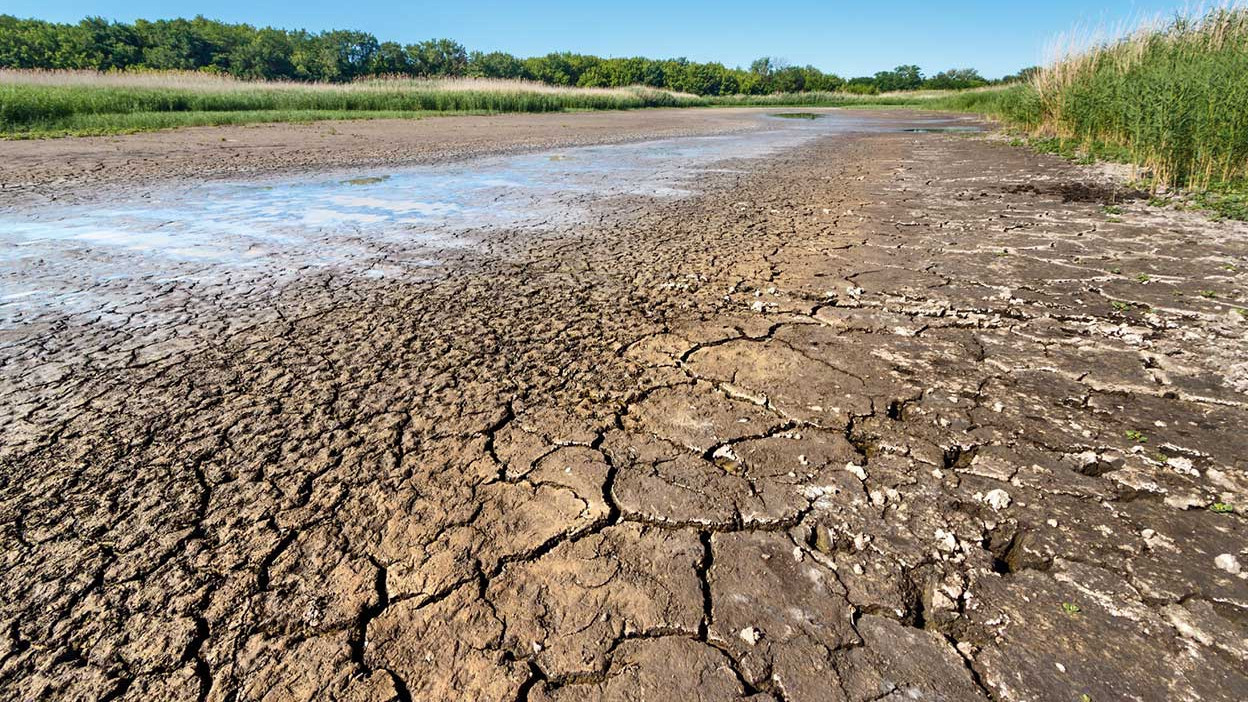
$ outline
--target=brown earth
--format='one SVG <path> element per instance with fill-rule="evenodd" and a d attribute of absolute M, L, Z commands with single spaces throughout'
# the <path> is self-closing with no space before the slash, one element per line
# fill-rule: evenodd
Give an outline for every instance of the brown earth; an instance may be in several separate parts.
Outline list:
<path fill-rule="evenodd" d="M 1248 236 L 1243 227 L 1147 208 L 1074 166 L 990 141 L 932 134 L 837 137 L 707 177 L 698 196 L 679 200 L 620 198 L 597 204 L 602 217 L 557 231 L 499 234 L 487 252 L 465 253 L 415 280 L 314 276 L 276 290 L 227 290 L 205 297 L 170 284 L 153 293 L 145 316 L 76 317 L 7 332 L 2 342 L 0 696 L 17 699 L 430 699 L 1119 700 L 1238 700 L 1248 695 L 1248 361 L 1244 310 Z M 1101 210 L 1121 198 L 1121 216 Z"/>

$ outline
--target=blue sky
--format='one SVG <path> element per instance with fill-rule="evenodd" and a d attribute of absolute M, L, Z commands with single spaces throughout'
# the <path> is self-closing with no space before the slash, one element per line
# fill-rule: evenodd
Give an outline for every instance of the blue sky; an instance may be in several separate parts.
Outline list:
<path fill-rule="evenodd" d="M 226 21 L 315 30 L 335 28 L 363 29 L 381 39 L 408 43 L 433 37 L 450 37 L 473 49 L 506 51 L 524 56 L 566 50 L 609 56 L 642 55 L 657 58 L 684 56 L 694 60 L 746 65 L 757 56 L 771 55 L 848 76 L 868 74 L 903 63 L 917 63 L 929 74 L 948 68 L 973 66 L 992 78 L 1041 61 L 1046 45 L 1055 36 L 1078 26 L 1114 25 L 1125 19 L 1181 9 L 1187 3 L 1141 0 L 1102 2 L 1051 0 L 1046 2 L 905 0 L 856 2 L 829 0 L 750 1 L 608 0 L 548 0 L 521 2 L 504 0 L 389 0 L 219 0 L 209 3 L 180 0 L 4 0 L 0 13 L 59 21 L 74 21 L 91 14 L 124 21 L 202 15 Z"/>

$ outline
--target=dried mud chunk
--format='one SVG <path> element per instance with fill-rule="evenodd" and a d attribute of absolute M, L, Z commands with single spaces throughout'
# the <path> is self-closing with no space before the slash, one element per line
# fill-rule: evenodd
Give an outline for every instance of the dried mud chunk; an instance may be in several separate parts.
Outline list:
<path fill-rule="evenodd" d="M 734 675 L 724 654 L 705 644 L 679 637 L 665 637 L 656 639 L 631 640 L 622 643 L 613 655 L 611 668 L 602 682 L 590 684 L 573 684 L 555 688 L 543 683 L 533 690 L 530 699 L 537 701 L 615 702 L 628 700 L 671 699 L 712 702 L 716 701 L 745 699 L 744 689 Z"/>
<path fill-rule="evenodd" d="M 699 382 L 691 386 L 680 386 L 656 390 L 631 407 L 625 419 L 625 427 L 650 432 L 661 438 L 700 454 L 722 444 L 747 437 L 764 435 L 783 424 L 783 420 L 776 415 L 750 403 L 730 400 L 707 383 Z"/>
<path fill-rule="evenodd" d="M 1206 601 L 1192 599 L 1182 604 L 1167 605 L 1161 609 L 1161 615 L 1181 636 L 1206 647 L 1219 650 L 1244 663 L 1248 663 L 1248 622 L 1243 621 L 1242 617 L 1237 620 L 1223 615 L 1215 606 Z M 1231 614 L 1232 609 L 1224 607 L 1226 614 Z"/>
<path fill-rule="evenodd" d="M 1244 466 L 1244 456 L 1248 454 L 1248 433 L 1243 430 L 1248 421 L 1248 413 L 1242 408 L 1192 403 L 1161 397 L 1138 394 L 1129 395 L 1095 392 L 1089 396 L 1088 407 L 1108 424 L 1107 439 L 1127 452 L 1141 446 L 1149 453 L 1161 451 L 1170 455 L 1184 455 L 1199 456 L 1228 465 Z M 1141 436 L 1127 434 L 1128 430 L 1137 432 L 1147 441 L 1141 442 Z"/>
<path fill-rule="evenodd" d="M 404 699 L 392 674 L 387 671 L 375 671 L 366 677 L 354 678 L 343 692 L 335 698 L 343 702 L 398 702 Z"/>
<path fill-rule="evenodd" d="M 1051 575 L 1032 570 L 1002 578 L 981 578 L 973 588 L 973 606 L 966 611 L 972 629 L 960 638 L 982 648 L 975 656 L 974 666 L 984 683 L 999 697 L 1006 700 L 1075 699 L 1084 694 L 1095 700 L 1137 699 L 1146 700 L 1217 700 L 1242 698 L 1248 683 L 1243 667 L 1209 651 L 1185 645 L 1155 612 L 1142 604 L 1135 593 L 1119 577 L 1101 569 L 1062 562 Z"/>
<path fill-rule="evenodd" d="M 625 353 L 626 357 L 644 366 L 657 367 L 676 367 L 679 357 L 695 344 L 675 334 L 662 333 L 643 338 L 628 347 Z"/>
<path fill-rule="evenodd" d="M 224 700 L 232 698 L 276 702 L 288 700 L 312 701 L 323 698 L 326 691 L 342 689 L 357 667 L 348 657 L 350 633 L 344 631 L 296 642 L 288 638 L 274 639 L 254 636 L 245 642 L 237 653 L 235 664 L 221 669 L 212 686 L 213 697 Z"/>
<path fill-rule="evenodd" d="M 1248 608 L 1248 578 L 1226 572 L 1216 566 L 1216 559 L 1223 554 L 1248 555 L 1248 525 L 1243 518 L 1233 518 L 1207 510 L 1177 511 L 1165 505 L 1140 501 L 1120 505 L 1122 516 L 1139 530 L 1147 549 L 1130 563 L 1133 585 L 1148 597 L 1162 600 L 1177 601 L 1193 593 L 1198 593 L 1207 598 L 1232 603 L 1241 608 Z"/>
<path fill-rule="evenodd" d="M 506 628 L 505 645 L 519 657 L 532 656 L 551 679 L 603 671 L 610 651 L 621 637 L 660 632 L 696 633 L 703 616 L 701 586 L 697 571 L 704 557 L 703 546 L 693 534 L 649 529 L 635 524 L 608 528 L 573 542 L 563 543 L 535 561 L 511 564 L 486 592 Z"/>
<path fill-rule="evenodd" d="M 865 646 L 853 649 L 838 658 L 837 667 L 844 679 L 844 686 L 851 702 L 885 699 L 929 699 L 954 701 L 986 699 L 984 693 L 977 687 L 958 652 L 938 634 L 906 626 L 890 619 L 865 614 L 857 621 L 856 628 L 863 640 Z"/>
<path fill-rule="evenodd" d="M 809 503 L 798 490 L 760 491 L 741 473 L 741 467 L 735 453 L 722 453 L 716 456 L 714 462 L 676 448 L 665 442 L 630 434 L 616 433 L 609 437 L 605 447 L 619 468 L 612 490 L 613 498 L 627 519 L 645 522 L 701 526 L 720 526 L 773 522 L 796 518 Z"/>
<path fill-rule="evenodd" d="M 479 493 L 484 502 L 481 514 L 474 523 L 481 533 L 481 544 L 479 554 L 487 572 L 493 571 L 498 561 L 537 550 L 561 535 L 575 533 L 591 527 L 605 513 L 602 505 L 595 509 L 571 490 L 555 485 L 540 485 L 497 483 L 481 488 Z"/>
<path fill-rule="evenodd" d="M 354 624 L 363 609 L 377 603 L 376 585 L 378 570 L 365 557 L 350 555 L 345 543 L 326 526 L 297 536 L 276 558 L 267 572 L 267 590 L 256 600 L 259 607 L 259 626 L 267 632 L 307 636 L 348 628 Z"/>
<path fill-rule="evenodd" d="M 781 681 L 789 699 L 817 699 L 836 683 L 836 675 L 828 658 L 833 650 L 859 642 L 851 624 L 852 610 L 834 572 L 805 556 L 785 535 L 772 533 L 715 534 L 711 541 L 713 561 L 707 577 L 711 593 L 712 613 L 708 635 L 740 662 L 744 674 L 752 684 L 765 687 L 769 680 Z"/>
<path fill-rule="evenodd" d="M 142 702 L 153 700 L 174 700 L 199 699 L 203 689 L 203 682 L 198 676 L 193 661 L 172 672 L 138 677 L 131 682 L 121 699 Z"/>
<path fill-rule="evenodd" d="M 862 462 L 862 458 L 841 432 L 802 428 L 777 435 L 744 441 L 733 445 L 733 451 L 744 464 L 746 473 L 752 480 L 775 479 L 782 482 L 800 483 L 817 477 L 827 469 L 841 470 L 846 464 Z"/>
<path fill-rule="evenodd" d="M 1088 387 L 1053 372 L 1043 370 L 1010 372 L 1006 377 L 989 379 L 984 385 L 979 407 L 972 412 L 973 421 L 981 425 L 974 433 L 976 443 L 987 444 L 991 443 L 1010 444 L 1018 438 L 1065 453 L 1080 452 L 1103 433 L 1101 422 L 1087 412 L 1084 405 L 1090 392 Z"/>
<path fill-rule="evenodd" d="M 440 601 L 422 607 L 413 598 L 392 604 L 368 625 L 364 656 L 367 665 L 375 669 L 386 668 L 403 680 L 412 699 L 514 700 L 518 688 L 527 676 L 527 671 L 518 665 L 507 661 L 499 649 L 503 626 L 487 602 L 481 600 L 475 587 L 465 586 Z"/>
<path fill-rule="evenodd" d="M 872 411 L 871 399 L 865 395 L 863 382 L 850 374 L 809 358 L 783 344 L 776 342 L 735 341 L 699 350 L 690 357 L 688 367 L 700 377 L 730 384 L 745 393 L 768 400 L 769 404 L 788 417 L 826 427 L 844 426 L 851 415 L 865 415 Z"/>
<path fill-rule="evenodd" d="M 532 472 L 527 477 L 529 482 L 538 485 L 553 486 L 565 489 L 583 502 L 582 519 L 596 521 L 607 516 L 608 508 L 603 497 L 603 491 L 607 478 L 609 467 L 599 451 L 581 447 L 565 447 L 557 450 L 539 461 Z"/>

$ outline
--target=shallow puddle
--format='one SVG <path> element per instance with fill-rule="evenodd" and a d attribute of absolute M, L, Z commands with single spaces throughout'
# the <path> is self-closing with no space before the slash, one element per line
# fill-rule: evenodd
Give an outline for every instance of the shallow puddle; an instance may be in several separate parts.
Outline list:
<path fill-rule="evenodd" d="M 14 311 L 36 305 L 50 307 L 93 298 L 87 291 L 98 281 L 194 281 L 226 277 L 233 281 L 296 275 L 328 269 L 382 276 L 401 273 L 411 266 L 393 266 L 393 261 L 437 261 L 439 252 L 477 245 L 494 228 L 548 228 L 581 219 L 592 202 L 613 196 L 680 197 L 694 193 L 699 176 L 732 168 L 728 160 L 759 158 L 824 135 L 860 131 L 895 131 L 899 124 L 829 111 L 823 119 L 795 118 L 799 113 L 778 114 L 779 119 L 758 118 L 761 129 L 729 135 L 679 138 L 475 159 L 455 164 L 353 172 L 325 172 L 230 182 L 217 181 L 153 189 L 131 199 L 0 214 L 0 326 L 13 319 Z"/>

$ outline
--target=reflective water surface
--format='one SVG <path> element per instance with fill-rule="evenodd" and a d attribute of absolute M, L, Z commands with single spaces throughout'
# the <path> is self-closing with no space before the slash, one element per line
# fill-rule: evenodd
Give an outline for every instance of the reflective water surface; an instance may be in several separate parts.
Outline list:
<path fill-rule="evenodd" d="M 377 264 L 401 251 L 406 266 L 450 249 L 474 245 L 488 229 L 498 227 L 548 227 L 582 217 L 587 203 L 610 196 L 681 197 L 693 192 L 698 175 L 721 168 L 726 160 L 758 158 L 827 134 L 898 129 L 893 123 L 836 113 L 815 120 L 782 118 L 760 113 L 758 130 L 729 135 L 678 138 L 476 159 L 448 165 L 324 172 L 238 181 L 214 181 L 149 190 L 131 200 L 64 206 L 0 215 L 0 325 L 16 322 L 33 307 L 93 305 L 93 290 L 100 282 L 143 281 L 150 285 L 172 280 L 183 282 L 225 275 L 237 281 L 253 276 L 285 276 L 330 267 L 376 276 L 387 274 L 387 266 Z M 906 126 L 926 126 L 923 119 Z"/>

